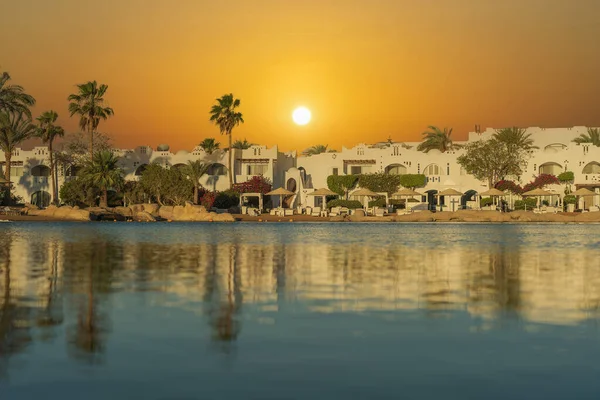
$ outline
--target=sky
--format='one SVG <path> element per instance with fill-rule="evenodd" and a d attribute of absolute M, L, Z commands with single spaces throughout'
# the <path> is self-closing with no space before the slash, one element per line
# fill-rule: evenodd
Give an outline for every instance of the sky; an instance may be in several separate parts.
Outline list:
<path fill-rule="evenodd" d="M 464 139 L 476 124 L 482 127 L 520 126 L 525 127 L 600 126 L 600 53 L 598 49 L 600 0 L 230 0 L 226 2 L 198 0 L 102 0 L 3 0 L 0 30 L 0 71 L 10 72 L 13 83 L 21 85 L 37 99 L 34 115 L 52 108 L 59 113 L 59 121 L 69 133 L 77 129 L 77 117 L 69 118 L 67 96 L 76 91 L 76 84 L 94 80 L 110 86 L 105 97 L 116 114 L 99 126 L 120 148 L 167 143 L 175 150 L 191 149 L 206 137 L 216 137 L 225 145 L 226 139 L 208 119 L 208 112 L 217 97 L 230 92 L 240 100 L 245 123 L 233 131 L 233 137 L 292 151 L 323 143 L 337 149 L 362 142 L 418 140 L 428 125 L 452 128 L 455 139 Z M 296 126 L 290 116 L 297 105 L 311 109 L 313 119 L 307 126 Z"/>

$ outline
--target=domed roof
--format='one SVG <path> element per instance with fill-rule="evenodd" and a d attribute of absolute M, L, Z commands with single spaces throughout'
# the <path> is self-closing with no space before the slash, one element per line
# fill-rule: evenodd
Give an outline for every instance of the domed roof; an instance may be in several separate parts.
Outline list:
<path fill-rule="evenodd" d="M 431 155 L 435 155 L 442 154 L 440 150 L 436 149 L 433 149 L 429 150 L 427 154 Z"/>
<path fill-rule="evenodd" d="M 161 144 L 157 146 L 157 151 L 169 151 L 170 147 L 168 144 Z"/>

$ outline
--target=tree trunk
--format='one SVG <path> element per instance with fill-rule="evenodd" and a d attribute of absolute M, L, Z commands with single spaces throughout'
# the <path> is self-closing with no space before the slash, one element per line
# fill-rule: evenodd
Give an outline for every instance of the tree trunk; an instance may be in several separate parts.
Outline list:
<path fill-rule="evenodd" d="M 51 176 L 51 184 L 52 194 L 51 203 L 53 204 L 57 204 L 57 197 L 56 188 L 57 186 L 55 170 L 53 157 L 52 146 L 52 141 L 49 141 L 48 146 L 50 162 Z"/>
<path fill-rule="evenodd" d="M 99 206 L 102 208 L 106 208 L 108 207 L 107 200 L 107 189 L 103 189 L 102 192 L 101 199 L 100 197 L 100 202 Z"/>
<path fill-rule="evenodd" d="M 195 205 L 199 204 L 198 193 L 198 187 L 196 184 L 194 187 L 194 201 L 193 201 Z"/>
<path fill-rule="evenodd" d="M 231 130 L 228 134 L 229 138 L 229 178 L 230 190 L 231 188 L 232 190 L 234 181 L 233 180 L 233 154 L 232 141 L 232 137 Z"/>
<path fill-rule="evenodd" d="M 11 151 L 3 153 L 5 154 L 5 179 L 10 182 L 6 184 L 7 188 L 7 197 L 4 201 L 6 205 L 11 205 L 12 201 L 11 195 L 12 183 L 10 183 L 11 179 L 11 165 L 12 153 Z"/>
<path fill-rule="evenodd" d="M 90 137 L 90 159 L 93 163 L 93 145 L 94 143 L 93 139 L 94 131 L 93 133 L 93 129 L 90 125 L 89 131 Z"/>

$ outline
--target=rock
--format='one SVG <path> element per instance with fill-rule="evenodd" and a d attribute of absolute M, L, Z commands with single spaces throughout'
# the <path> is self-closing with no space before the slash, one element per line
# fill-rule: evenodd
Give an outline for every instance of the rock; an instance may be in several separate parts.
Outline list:
<path fill-rule="evenodd" d="M 158 204 L 143 204 L 143 210 L 139 210 L 141 211 L 144 211 L 152 215 L 158 215 L 158 211 L 160 207 Z"/>
<path fill-rule="evenodd" d="M 24 208 L 28 210 L 39 210 L 39 207 L 33 204 L 29 203 L 25 203 Z"/>
<path fill-rule="evenodd" d="M 222 213 L 224 214 L 219 214 L 212 218 L 214 222 L 235 222 L 235 219 L 232 214 L 228 213 Z"/>
<path fill-rule="evenodd" d="M 28 215 L 40 216 L 52 218 L 61 220 L 76 221 L 89 221 L 91 218 L 90 212 L 87 210 L 76 209 L 72 207 L 68 206 L 64 206 L 59 208 L 55 207 L 49 207 L 43 210 L 30 210 Z"/>
<path fill-rule="evenodd" d="M 121 215 L 125 217 L 133 217 L 133 212 L 131 208 L 130 207 L 126 207 L 118 206 L 120 207 L 115 207 L 113 210 L 114 213 Z"/>
<path fill-rule="evenodd" d="M 158 214 L 161 218 L 169 220 L 173 220 L 174 215 L 173 210 L 174 207 L 170 206 L 161 206 L 158 211 Z"/>
<path fill-rule="evenodd" d="M 135 213 L 144 211 L 144 205 L 142 204 L 134 204 L 129 207 L 132 211 L 132 213 Z"/>
<path fill-rule="evenodd" d="M 145 211 L 142 211 L 135 213 L 134 219 L 139 222 L 155 222 L 156 220 L 151 214 Z"/>

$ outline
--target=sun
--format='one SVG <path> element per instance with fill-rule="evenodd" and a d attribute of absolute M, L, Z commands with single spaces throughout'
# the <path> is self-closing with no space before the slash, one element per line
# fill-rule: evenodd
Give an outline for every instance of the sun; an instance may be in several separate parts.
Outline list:
<path fill-rule="evenodd" d="M 305 107 L 298 107 L 293 111 L 292 116 L 293 121 L 298 125 L 305 125 L 309 123 L 311 119 L 311 111 Z"/>

